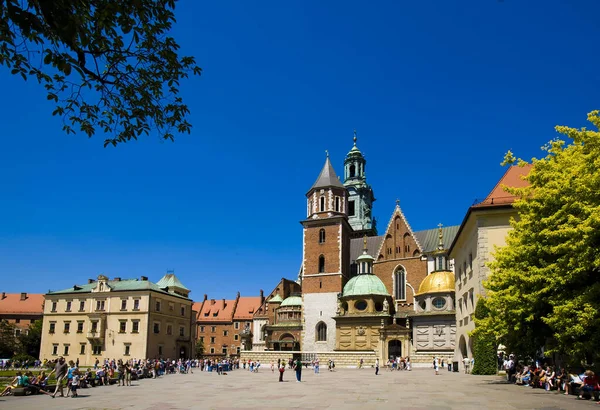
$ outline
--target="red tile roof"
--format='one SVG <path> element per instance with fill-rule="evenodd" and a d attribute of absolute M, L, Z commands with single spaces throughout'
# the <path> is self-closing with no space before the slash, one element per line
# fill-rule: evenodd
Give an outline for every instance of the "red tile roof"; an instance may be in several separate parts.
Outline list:
<path fill-rule="evenodd" d="M 43 315 L 44 295 L 42 294 L 25 294 L 25 299 L 21 300 L 22 293 L 15 293 L 11 294 L 7 293 L 3 293 L 0 296 L 0 315 L 11 315 L 15 314 L 27 315 L 36 314 Z"/>
<path fill-rule="evenodd" d="M 529 164 L 522 167 L 518 166 L 513 166 L 509 167 L 503 176 L 485 199 L 474 206 L 479 207 L 487 207 L 491 206 L 512 204 L 517 198 L 505 190 L 505 187 L 512 187 L 519 188 L 528 186 L 530 184 L 522 178 L 530 172 L 532 165 Z"/>
<path fill-rule="evenodd" d="M 207 322 L 214 322 L 231 321 L 233 317 L 233 309 L 235 305 L 235 300 L 225 300 L 221 299 L 217 300 L 213 299 L 209 299 L 204 302 L 204 305 L 198 314 L 198 321 Z"/>
<path fill-rule="evenodd" d="M 240 297 L 238 301 L 237 307 L 234 315 L 234 319 L 252 319 L 254 312 L 258 310 L 261 304 L 261 297 L 259 296 L 257 297 Z"/>

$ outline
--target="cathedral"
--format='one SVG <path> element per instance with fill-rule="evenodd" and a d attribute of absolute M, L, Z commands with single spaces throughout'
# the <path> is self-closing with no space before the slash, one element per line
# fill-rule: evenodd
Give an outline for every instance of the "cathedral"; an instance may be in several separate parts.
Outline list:
<path fill-rule="evenodd" d="M 453 265 L 447 257 L 447 249 L 458 232 L 458 225 L 413 232 L 397 201 L 383 233 L 379 235 L 373 214 L 374 192 L 366 177 L 366 159 L 358 147 L 355 131 L 353 146 L 344 159 L 343 181 L 337 176 L 328 154 L 319 175 L 306 194 L 306 217 L 301 221 L 303 240 L 302 262 L 297 280 L 282 279 L 254 314 L 252 330 L 246 333 L 243 356 L 269 359 L 268 353 L 287 351 L 302 355 L 303 359 L 321 355 L 350 366 L 360 358 L 370 362 L 378 358 L 384 363 L 390 358 L 410 356 L 413 363 L 421 361 L 430 363 L 432 356 L 453 358 L 456 328 Z"/>

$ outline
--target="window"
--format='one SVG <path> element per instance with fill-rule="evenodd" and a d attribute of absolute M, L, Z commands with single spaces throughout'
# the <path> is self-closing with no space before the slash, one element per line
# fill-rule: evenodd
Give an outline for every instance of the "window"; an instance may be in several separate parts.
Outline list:
<path fill-rule="evenodd" d="M 234 329 L 238 330 L 239 328 L 239 322 L 235 322 L 234 325 Z"/>
<path fill-rule="evenodd" d="M 162 311 L 161 310 L 161 301 L 159 300 L 158 299 L 155 303 L 155 310 L 158 312 Z"/>
<path fill-rule="evenodd" d="M 182 337 L 186 336 L 185 335 L 185 327 L 181 326 L 180 327 L 179 332 L 179 336 Z"/>
<path fill-rule="evenodd" d="M 53 344 L 52 351 L 52 355 L 56 356 L 58 353 L 58 344 Z"/>
<path fill-rule="evenodd" d="M 64 324 L 64 333 L 69 333 L 70 331 L 70 321 L 65 321 Z"/>
<path fill-rule="evenodd" d="M 127 321 L 125 320 L 119 320 L 119 333 L 125 333 L 126 331 L 126 325 Z"/>
<path fill-rule="evenodd" d="M 217 317 L 218 316 L 218 312 L 214 312 L 213 315 L 213 317 Z"/>
<path fill-rule="evenodd" d="M 69 344 L 65 344 L 64 347 L 64 352 L 63 354 L 64 356 L 68 356 L 69 352 L 69 348 L 70 346 Z"/>
<path fill-rule="evenodd" d="M 222 347 L 222 353 L 223 355 L 227 355 L 227 347 Z"/>
<path fill-rule="evenodd" d="M 364 300 L 360 300 L 355 303 L 355 308 L 360 311 L 363 311 L 367 309 L 367 302 Z"/>
<path fill-rule="evenodd" d="M 91 331 L 92 333 L 96 333 L 97 331 L 98 323 L 97 321 L 93 321 L 92 323 L 91 321 Z"/>
<path fill-rule="evenodd" d="M 99 311 L 104 311 L 105 307 L 105 300 L 97 300 L 96 303 L 96 310 Z"/>
<path fill-rule="evenodd" d="M 125 347 L 124 354 L 125 356 L 129 356 L 130 354 L 130 344 L 125 344 L 124 347 Z"/>
<path fill-rule="evenodd" d="M 133 322 L 132 320 L 132 333 L 138 333 L 139 331 L 139 322 L 138 320 L 134 320 Z"/>
<path fill-rule="evenodd" d="M 156 322 L 154 322 L 153 327 L 153 333 L 155 334 L 159 334 L 160 332 L 160 323 Z"/>
<path fill-rule="evenodd" d="M 21 330 L 19 329 L 15 329 L 15 333 L 14 331 L 15 337 L 19 337 L 21 334 Z"/>
<path fill-rule="evenodd" d="M 239 346 L 236 348 L 237 355 L 240 355 L 240 350 L 241 350 Z"/>
<path fill-rule="evenodd" d="M 174 311 L 174 303 L 171 303 L 170 301 L 169 306 L 169 311 L 172 312 Z"/>
<path fill-rule="evenodd" d="M 325 234 L 325 229 L 320 229 L 319 234 L 319 243 L 325 243 L 325 238 L 326 232 Z"/>
<path fill-rule="evenodd" d="M 79 304 L 79 311 L 81 312 L 85 310 L 85 301 L 80 301 Z"/>
<path fill-rule="evenodd" d="M 200 332 L 203 332 L 201 333 L 205 332 L 205 326 L 200 326 Z"/>
<path fill-rule="evenodd" d="M 353 201 L 349 201 L 348 204 L 348 216 L 354 216 L 355 214 L 355 202 Z"/>
<path fill-rule="evenodd" d="M 101 345 L 93 345 L 92 348 L 92 354 L 95 355 L 101 355 L 102 351 Z"/>
<path fill-rule="evenodd" d="M 72 311 L 71 310 L 72 303 L 71 301 L 67 301 L 66 303 L 66 307 L 65 311 L 68 312 Z"/>
<path fill-rule="evenodd" d="M 139 310 L 140 300 L 138 299 L 134 299 L 134 303 L 133 310 Z"/>
<path fill-rule="evenodd" d="M 335 211 L 338 212 L 340 211 L 340 201 L 339 197 L 336 197 L 335 200 Z"/>
<path fill-rule="evenodd" d="M 15 323 L 18 324 L 20 323 L 20 319 L 16 318 L 18 319 L 15 319 Z"/>
<path fill-rule="evenodd" d="M 327 327 L 325 323 L 320 321 L 317 325 L 316 330 L 316 341 L 319 342 L 323 342 L 327 340 Z"/>
<path fill-rule="evenodd" d="M 212 333 L 216 332 L 216 326 L 212 326 L 211 328 L 211 332 L 214 332 Z"/>
<path fill-rule="evenodd" d="M 127 299 L 122 299 L 121 302 L 121 310 L 123 311 L 127 309 Z"/>
<path fill-rule="evenodd" d="M 446 305 L 446 301 L 444 298 L 440 297 L 435 297 L 432 302 L 433 306 L 437 309 L 441 309 Z"/>
<path fill-rule="evenodd" d="M 223 331 L 223 336 L 228 336 L 228 331 L 226 330 Z"/>
<path fill-rule="evenodd" d="M 51 308 L 51 312 L 56 312 L 57 308 L 57 302 L 52 302 Z"/>
<path fill-rule="evenodd" d="M 215 353 L 215 348 L 213 347 L 210 348 L 210 353 L 213 354 Z"/>
<path fill-rule="evenodd" d="M 80 355 L 85 355 L 85 351 L 86 345 L 84 344 L 80 344 Z"/>
<path fill-rule="evenodd" d="M 217 339 L 215 337 L 211 337 L 210 339 L 210 343 L 213 344 L 215 343 L 215 339 Z"/>
<path fill-rule="evenodd" d="M 172 325 L 168 324 L 166 330 L 166 334 L 168 335 L 172 335 Z"/>
<path fill-rule="evenodd" d="M 54 322 L 50 322 L 49 325 L 49 333 L 51 334 L 55 333 L 55 329 L 56 323 Z"/>
<path fill-rule="evenodd" d="M 234 340 L 237 341 L 239 340 L 239 335 L 237 334 L 234 335 Z"/>
<path fill-rule="evenodd" d="M 322 196 L 320 198 L 320 212 L 324 212 L 325 210 L 325 198 L 326 197 Z"/>
<path fill-rule="evenodd" d="M 158 352 L 159 356 L 162 356 L 163 354 L 163 347 L 164 346 L 160 345 L 158 347 Z"/>
<path fill-rule="evenodd" d="M 318 272 L 320 273 L 324 273 L 325 271 L 325 257 L 322 255 L 320 255 L 319 258 L 319 263 Z"/>
<path fill-rule="evenodd" d="M 422 310 L 426 310 L 426 302 L 425 300 L 421 300 L 419 303 L 419 305 Z"/>
<path fill-rule="evenodd" d="M 77 324 L 77 333 L 81 333 L 83 332 L 84 322 L 82 321 L 78 321 Z"/>
<path fill-rule="evenodd" d="M 186 311 L 185 306 L 181 306 L 180 312 L 181 310 L 181 316 L 185 316 L 186 315 Z"/>
<path fill-rule="evenodd" d="M 472 270 L 472 268 L 473 256 L 471 252 L 469 255 L 469 269 Z"/>
<path fill-rule="evenodd" d="M 395 299 L 400 300 L 406 300 L 406 274 L 403 268 L 399 268 L 394 274 L 394 295 Z"/>
<path fill-rule="evenodd" d="M 201 336 L 200 339 L 201 342 L 204 343 L 204 336 Z"/>
<path fill-rule="evenodd" d="M 349 176 L 350 178 L 354 178 L 356 174 L 356 168 L 354 164 L 352 164 L 349 168 Z"/>

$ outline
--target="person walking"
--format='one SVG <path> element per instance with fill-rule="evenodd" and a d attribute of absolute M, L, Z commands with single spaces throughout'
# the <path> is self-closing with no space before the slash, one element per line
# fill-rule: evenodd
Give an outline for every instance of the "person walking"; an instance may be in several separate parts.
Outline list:
<path fill-rule="evenodd" d="M 302 363 L 301 359 L 299 358 L 295 361 L 294 366 L 294 368 L 296 372 L 296 374 L 297 382 L 301 382 Z"/>
<path fill-rule="evenodd" d="M 375 364 L 375 375 L 378 375 L 379 371 L 379 360 L 377 357 Z"/>
<path fill-rule="evenodd" d="M 319 374 L 319 368 L 320 364 L 319 359 L 318 357 L 315 357 L 314 364 L 314 372 L 315 374 Z"/>
<path fill-rule="evenodd" d="M 285 365 L 283 361 L 281 361 L 279 367 L 279 382 L 283 382 L 283 375 L 285 371 Z"/>
<path fill-rule="evenodd" d="M 56 387 L 54 392 L 51 397 L 54 398 L 60 390 L 60 396 L 64 398 L 64 395 L 62 383 L 67 374 L 67 364 L 65 361 L 64 357 L 60 356 L 54 368 L 48 376 L 48 380 L 52 374 L 56 374 Z"/>

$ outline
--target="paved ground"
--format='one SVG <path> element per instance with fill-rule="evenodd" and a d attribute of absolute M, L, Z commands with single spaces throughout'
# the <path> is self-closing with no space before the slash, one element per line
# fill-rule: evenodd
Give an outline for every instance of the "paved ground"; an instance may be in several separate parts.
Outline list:
<path fill-rule="evenodd" d="M 155 380 L 141 380 L 131 387 L 112 386 L 81 389 L 79 398 L 51 398 L 47 396 L 9 397 L 0 398 L 0 409 L 161 409 L 232 409 L 236 408 L 283 409 L 295 408 L 316 409 L 517 409 L 587 409 L 600 408 L 595 402 L 577 400 L 570 396 L 512 385 L 503 384 L 503 378 L 475 376 L 443 371 L 436 377 L 430 369 L 416 369 L 410 372 L 398 372 L 382 371 L 378 377 L 369 369 L 342 369 L 317 375 L 310 370 L 304 370 L 302 383 L 296 383 L 293 371 L 287 370 L 284 376 L 285 383 L 278 383 L 278 375 L 268 370 L 253 374 L 239 369 L 223 377 L 211 372 L 165 376 Z"/>

